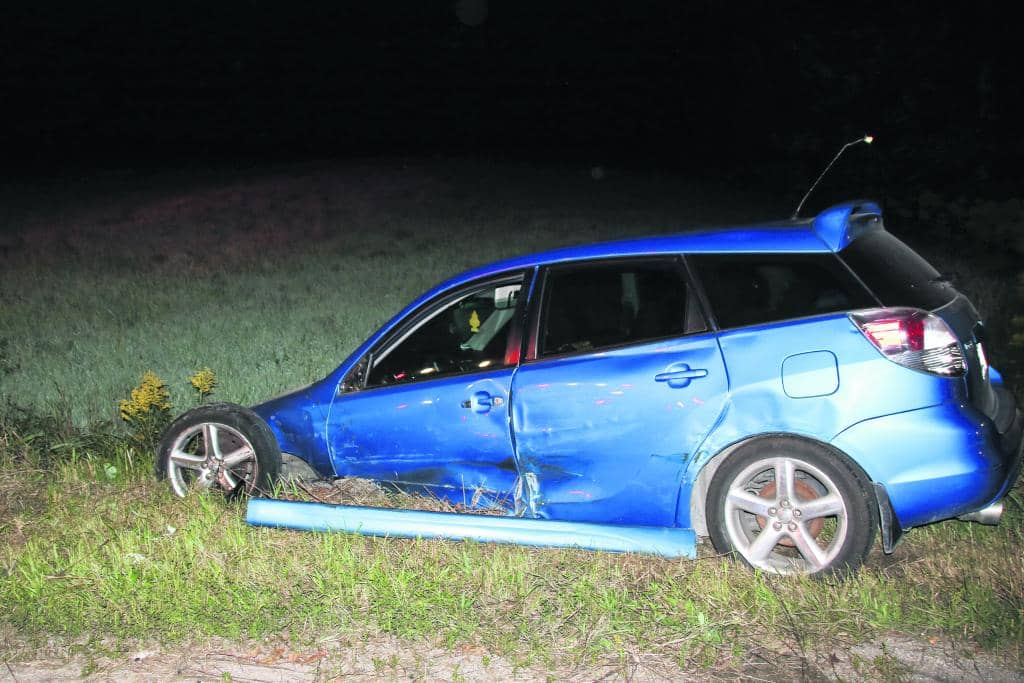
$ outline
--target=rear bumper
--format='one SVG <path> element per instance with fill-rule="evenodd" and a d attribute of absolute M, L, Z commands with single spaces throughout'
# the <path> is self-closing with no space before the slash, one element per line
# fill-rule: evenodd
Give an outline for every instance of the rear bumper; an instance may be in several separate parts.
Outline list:
<path fill-rule="evenodd" d="M 1000 433 L 993 422 L 971 407 L 952 403 L 866 420 L 840 433 L 833 441 L 834 445 L 857 461 L 873 481 L 883 486 L 889 498 L 898 528 L 904 529 L 962 515 L 982 509 L 1002 498 L 1012 486 L 1020 472 L 1024 420 L 1014 406 L 1014 418 L 1004 433 Z"/>
<path fill-rule="evenodd" d="M 1000 448 L 1010 457 L 1017 454 L 1017 464 L 1019 469 L 1020 463 L 1020 452 L 1024 443 L 1024 416 L 1020 411 L 1015 409 L 1014 412 L 1014 418 L 1009 428 L 1000 435 Z M 1011 396 L 1008 400 L 1012 400 Z"/>
<path fill-rule="evenodd" d="M 1001 491 L 994 500 L 1000 500 L 1015 484 L 1020 474 L 1024 455 L 1024 416 L 1019 410 L 1015 410 L 1015 416 L 1011 428 L 1004 434 L 1000 436 L 1000 446 L 1009 461 L 1009 473 L 1006 481 Z"/>

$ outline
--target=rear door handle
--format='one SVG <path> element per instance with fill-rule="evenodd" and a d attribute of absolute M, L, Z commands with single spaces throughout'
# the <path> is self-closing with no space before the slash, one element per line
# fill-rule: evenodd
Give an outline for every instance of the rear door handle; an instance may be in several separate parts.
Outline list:
<path fill-rule="evenodd" d="M 487 413 L 492 407 L 500 407 L 504 402 L 501 396 L 491 396 L 488 392 L 482 391 L 478 391 L 473 394 L 471 398 L 461 402 L 461 408 L 470 409 L 478 413 Z"/>
<path fill-rule="evenodd" d="M 684 363 L 670 365 L 665 372 L 655 375 L 654 380 L 660 382 L 666 382 L 670 388 L 682 388 L 688 386 L 691 380 L 706 377 L 708 373 L 707 369 L 693 368 Z"/>

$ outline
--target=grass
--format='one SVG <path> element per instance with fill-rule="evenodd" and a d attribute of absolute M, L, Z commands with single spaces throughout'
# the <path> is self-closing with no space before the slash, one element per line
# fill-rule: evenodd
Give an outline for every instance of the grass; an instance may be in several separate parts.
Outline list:
<path fill-rule="evenodd" d="M 378 326 L 426 288 L 466 268 L 508 256 L 569 243 L 667 231 L 713 222 L 764 218 L 764 202 L 750 199 L 708 210 L 714 191 L 668 179 L 611 176 L 597 183 L 586 169 L 497 168 L 483 164 L 377 162 L 343 168 L 306 166 L 264 176 L 233 176 L 183 192 L 158 180 L 135 190 L 88 186 L 88 190 L 39 189 L 35 211 L 24 209 L 10 224 L 13 233 L 0 280 L 0 381 L 4 393 L 21 404 L 49 410 L 66 396 L 76 424 L 116 417 L 116 404 L 148 368 L 167 380 L 176 396 L 188 395 L 187 375 L 207 365 L 221 378 L 219 397 L 248 405 L 323 377 Z"/>
<path fill-rule="evenodd" d="M 994 529 L 954 521 L 913 531 L 891 559 L 879 556 L 854 578 L 823 583 L 766 576 L 714 556 L 689 563 L 637 556 L 464 543 L 366 538 L 352 535 L 294 533 L 246 526 L 243 506 L 212 495 L 179 500 L 153 479 L 149 458 L 127 442 L 72 433 L 55 437 L 41 435 L 38 423 L 7 424 L 0 431 L 0 602 L 6 606 L 2 619 L 31 640 L 57 636 L 73 641 L 101 633 L 116 645 L 149 638 L 172 644 L 219 636 L 242 640 L 284 635 L 296 642 L 313 642 L 328 633 L 358 639 L 378 632 L 453 645 L 472 642 L 523 664 L 580 663 L 642 651 L 667 655 L 687 667 L 727 666 L 777 647 L 784 652 L 856 641 L 893 632 L 955 636 L 1003 652 L 1014 662 L 1024 662 L 1024 561 L 1019 552 L 1024 535 L 1020 490 L 1011 498 L 1006 523 Z"/>
<path fill-rule="evenodd" d="M 167 381 L 176 397 L 191 395 L 186 377 L 206 365 L 218 373 L 220 399 L 250 404 L 322 378 L 387 318 L 428 287 L 468 267 L 509 256 L 570 243 L 674 231 L 701 225 L 756 221 L 787 214 L 789 209 L 753 192 L 699 185 L 670 177 L 611 172 L 596 182 L 585 168 L 537 168 L 476 163 L 376 161 L 342 167 L 319 165 L 215 176 L 193 186 L 175 177 L 128 181 L 123 175 L 64 187 L 18 188 L 18 207 L 0 232 L 0 279 L 0 391 L 20 404 L 52 411 L 66 406 L 76 424 L 117 418 L 117 404 L 149 369 Z M 1005 277 L 979 266 L 960 282 L 985 313 L 1006 310 L 1012 293 Z M 964 271 L 955 254 L 932 241 L 920 245 L 945 270 Z M 1002 317 L 989 316 L 997 347 L 1006 343 Z"/>
<path fill-rule="evenodd" d="M 430 161 L 327 165 L 211 176 L 189 188 L 157 178 L 127 181 L 124 177 L 28 191 L 0 244 L 0 389 L 10 405 L 0 414 L 0 621 L 37 644 L 54 635 L 72 642 L 101 635 L 121 644 L 137 639 L 185 642 L 210 636 L 257 638 L 281 633 L 306 642 L 330 633 L 354 639 L 382 632 L 410 639 L 479 644 L 521 662 L 580 662 L 638 651 L 666 654 L 684 666 L 721 666 L 788 648 L 790 653 L 897 632 L 954 636 L 1024 663 L 1024 517 L 1018 488 L 998 529 L 952 521 L 912 531 L 892 558 L 878 554 L 854 579 L 821 583 L 765 576 L 714 556 L 691 562 L 575 551 L 294 533 L 247 527 L 242 507 L 211 496 L 178 501 L 152 479 L 152 454 L 117 429 L 117 404 L 147 369 L 167 379 L 179 410 L 191 402 L 187 376 L 207 365 L 218 374 L 217 399 L 251 403 L 324 376 L 378 325 L 426 287 L 468 266 L 559 244 L 786 215 L 788 209 L 756 195 L 696 186 L 671 178 L 616 174 L 595 182 L 587 170 Z M 1011 289 L 979 267 L 957 263 L 984 312 L 1005 310 Z M 1009 348 L 997 333 L 990 351 L 998 360 Z M 929 257 L 949 261 L 938 244 Z"/>

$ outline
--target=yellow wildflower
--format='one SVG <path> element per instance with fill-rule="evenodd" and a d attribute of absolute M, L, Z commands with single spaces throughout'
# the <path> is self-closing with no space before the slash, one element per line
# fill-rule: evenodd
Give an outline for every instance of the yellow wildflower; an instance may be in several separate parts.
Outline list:
<path fill-rule="evenodd" d="M 211 394 L 217 383 L 217 379 L 215 374 L 209 367 L 205 367 L 198 371 L 190 377 L 190 383 L 198 392 L 201 398 Z"/>
<path fill-rule="evenodd" d="M 120 414 L 123 420 L 131 422 L 149 414 L 155 410 L 161 412 L 170 410 L 169 392 L 164 381 L 151 371 L 147 371 L 143 376 L 141 384 L 137 387 L 131 390 L 130 398 L 120 401 Z"/>

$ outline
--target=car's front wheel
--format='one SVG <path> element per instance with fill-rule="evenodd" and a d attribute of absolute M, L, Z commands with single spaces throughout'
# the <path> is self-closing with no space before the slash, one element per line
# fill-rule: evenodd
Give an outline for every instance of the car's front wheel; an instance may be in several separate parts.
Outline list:
<path fill-rule="evenodd" d="M 177 495 L 184 497 L 190 492 L 203 489 L 218 489 L 230 495 L 268 491 L 280 474 L 282 458 L 277 440 L 266 423 L 251 410 L 232 404 L 223 403 L 198 407 L 179 416 L 166 430 L 158 450 L 156 469 L 158 477 L 166 478 Z"/>
<path fill-rule="evenodd" d="M 709 488 L 706 512 L 710 536 L 717 550 L 738 555 L 750 565 L 772 573 L 822 576 L 853 571 L 862 564 L 874 540 L 877 526 L 869 485 L 844 456 L 812 442 L 782 437 L 770 437 L 753 441 L 738 448 L 717 470 Z"/>

